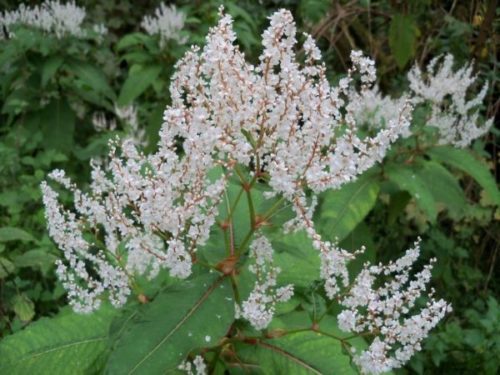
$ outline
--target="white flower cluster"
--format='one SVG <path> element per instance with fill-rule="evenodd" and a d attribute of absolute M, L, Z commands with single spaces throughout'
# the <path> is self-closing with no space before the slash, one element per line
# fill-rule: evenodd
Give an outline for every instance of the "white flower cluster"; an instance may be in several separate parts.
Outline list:
<path fill-rule="evenodd" d="M 46 210 L 46 217 L 49 222 L 49 234 L 64 252 L 66 263 L 57 260 L 57 273 L 63 285 L 67 289 L 70 302 L 76 312 L 90 312 L 100 306 L 100 297 L 104 292 L 108 292 L 109 298 L 113 305 L 120 306 L 125 303 L 130 292 L 128 285 L 129 280 L 125 270 L 112 265 L 107 261 L 105 252 L 94 249 L 94 244 L 90 243 L 85 239 L 81 229 L 81 224 L 75 214 L 64 209 L 58 202 L 58 194 L 48 186 L 46 182 L 42 182 L 43 199 Z M 75 192 L 75 199 L 85 198 L 66 177 L 63 171 L 56 170 L 51 173 L 50 177 L 60 183 L 65 187 Z M 92 276 L 92 271 L 98 272 L 98 278 Z M 92 270 L 88 269 L 88 264 L 93 264 Z"/>
<path fill-rule="evenodd" d="M 124 130 L 126 131 L 126 138 L 131 140 L 135 145 L 143 147 L 147 145 L 146 133 L 144 128 L 139 125 L 139 121 L 137 109 L 134 105 L 129 105 L 124 107 L 120 107 L 115 103 L 114 109 L 115 115 L 124 126 Z M 96 132 L 103 132 L 114 131 L 117 127 L 117 123 L 115 118 L 107 119 L 105 112 L 95 112 L 92 117 L 92 123 Z"/>
<path fill-rule="evenodd" d="M 125 303 L 125 298 L 130 292 L 127 281 L 131 275 L 147 273 L 151 277 L 155 277 L 161 267 L 168 268 L 173 276 L 184 278 L 190 275 L 193 255 L 198 246 L 203 246 L 209 235 L 209 230 L 215 221 L 218 206 L 226 181 L 224 177 L 211 182 L 206 173 L 217 165 L 207 156 L 202 144 L 209 150 L 211 141 L 209 137 L 190 150 L 186 147 L 188 155 L 180 159 L 174 147 L 161 153 L 146 157 L 138 152 L 131 140 L 124 141 L 120 149 L 122 159 L 117 154 L 117 150 L 113 147 L 106 169 L 93 162 L 91 191 L 88 195 L 77 189 L 64 175 L 63 171 L 54 171 L 49 177 L 71 191 L 74 196 L 75 212 L 63 208 L 57 201 L 57 194 L 45 181 L 42 186 L 50 235 L 63 251 L 69 267 L 60 267 L 58 273 L 69 293 L 70 302 L 77 311 L 90 311 L 99 305 L 101 295 L 107 290 L 113 303 L 119 305 Z M 98 278 L 88 277 L 87 268 L 94 270 Z M 84 236 L 85 230 L 92 228 L 93 236 Z M 81 270 L 73 265 L 79 262 L 83 265 Z M 114 296 L 115 291 L 122 293 L 119 298 Z"/>
<path fill-rule="evenodd" d="M 361 125 L 365 124 L 369 124 L 374 128 L 383 128 L 391 121 L 397 121 L 401 112 L 401 108 L 405 108 L 410 112 L 413 108 L 410 104 L 410 100 L 405 94 L 398 98 L 393 98 L 388 95 L 383 95 L 380 91 L 378 85 L 374 85 L 370 87 L 366 87 L 360 92 L 354 90 L 350 92 L 350 102 L 355 103 L 355 107 L 353 111 L 357 123 Z M 401 137 L 407 137 L 411 135 L 411 131 L 408 127 Z"/>
<path fill-rule="evenodd" d="M 191 258 L 198 247 L 204 244 L 217 214 L 217 206 L 229 175 L 236 164 L 255 165 L 255 170 L 267 174 L 275 194 L 281 194 L 292 203 L 297 216 L 295 228 L 305 228 L 327 264 L 322 272 L 330 286 L 335 284 L 334 279 L 346 273 L 346 263 L 350 256 L 328 242 L 324 242 L 314 229 L 312 219 L 313 205 L 308 207 L 304 189 L 310 189 L 316 193 L 341 186 L 382 159 L 388 147 L 410 125 L 402 107 L 400 116 L 372 138 L 360 139 L 356 134 L 356 124 L 350 109 L 353 104 L 346 102 L 348 90 L 353 90 L 353 73 L 358 72 L 364 85 L 375 80 L 375 69 L 372 61 L 357 52 L 352 53 L 353 68 L 337 87 L 332 87 L 326 79 L 325 67 L 316 63 L 320 53 L 311 38 L 307 38 L 307 64 L 302 69 L 297 62 L 294 50 L 296 27 L 290 12 L 281 9 L 271 17 L 271 26 L 263 34 L 264 50 L 257 67 L 249 64 L 234 43 L 235 38 L 231 17 L 222 14 L 218 25 L 210 30 L 203 52 L 194 46 L 177 65 L 170 89 L 173 103 L 165 111 L 158 153 L 147 156 L 137 151 L 132 141 L 126 139 L 118 152 L 114 146 L 110 156 L 109 171 L 93 164 L 91 194 L 85 194 L 73 187 L 78 218 L 73 220 L 80 234 L 84 227 L 95 228 L 96 236 L 103 240 L 102 250 L 108 252 L 108 260 L 114 267 L 123 266 L 127 272 L 155 272 L 162 267 L 167 267 L 174 276 L 187 277 L 191 271 Z M 47 219 L 54 237 L 63 250 L 72 252 L 67 258 L 75 256 L 74 247 L 60 242 L 53 216 L 54 210 L 47 209 Z M 209 172 L 223 165 L 228 174 L 209 179 Z M 47 207 L 55 206 L 49 185 L 45 185 Z M 119 253 L 123 247 L 129 252 L 124 255 Z"/>
<path fill-rule="evenodd" d="M 12 26 L 19 24 L 43 30 L 48 33 L 54 34 L 58 39 L 66 36 L 85 37 L 87 34 L 83 27 L 83 21 L 86 15 L 85 9 L 76 5 L 74 1 L 70 1 L 64 4 L 60 3 L 59 0 L 45 0 L 42 4 L 31 7 L 21 4 L 16 10 L 0 12 L 0 28 L 4 29 L 8 37 L 14 36 L 11 30 Z M 102 25 L 94 25 L 92 31 L 97 34 L 102 35 L 107 33 L 106 27 Z M 1 40 L 3 33 L 0 33 Z"/>
<path fill-rule="evenodd" d="M 178 367 L 179 370 L 183 371 L 188 375 L 206 375 L 207 373 L 207 367 L 202 356 L 198 355 L 194 358 L 194 359 L 192 363 L 188 361 L 185 361 L 181 363 Z"/>
<path fill-rule="evenodd" d="M 167 6 L 163 3 L 161 3 L 159 8 L 155 10 L 154 16 L 145 16 L 141 23 L 141 27 L 145 29 L 148 34 L 153 35 L 159 35 L 161 47 L 164 47 L 168 40 L 174 40 L 182 45 L 186 42 L 187 38 L 181 35 L 180 31 L 183 29 L 185 21 L 185 14 L 177 9 L 175 5 Z"/>
<path fill-rule="evenodd" d="M 400 367 L 410 359 L 416 351 L 420 350 L 422 341 L 452 307 L 443 300 L 435 300 L 432 296 L 432 291 L 425 308 L 421 309 L 419 313 L 411 315 L 412 309 L 416 308 L 417 299 L 424 293 L 431 277 L 432 261 L 411 278 L 410 272 L 420 253 L 419 241 L 399 259 L 386 265 L 371 265 L 367 264 L 357 277 L 346 295 L 340 302 L 346 308 L 338 316 L 339 327 L 344 331 L 358 333 L 369 332 L 376 336 L 374 340 L 368 349 L 354 356 L 354 362 L 366 373 L 380 374 Z"/>
<path fill-rule="evenodd" d="M 384 127 L 388 122 L 396 120 L 404 103 L 410 102 L 415 106 L 421 104 L 430 104 L 431 116 L 426 120 L 427 125 L 437 128 L 439 132 L 438 144 L 449 144 L 459 147 L 466 147 L 475 139 L 485 134 L 493 124 L 493 119 L 486 120 L 484 124 L 480 124 L 478 107 L 483 101 L 487 92 L 488 84 L 484 85 L 478 94 L 473 99 L 467 100 L 470 88 L 478 78 L 472 74 L 472 64 L 467 64 L 455 71 L 453 70 L 454 60 L 452 55 L 448 54 L 443 56 L 439 56 L 431 60 L 423 73 L 417 65 L 411 69 L 407 76 L 410 84 L 410 90 L 397 99 L 382 95 L 376 85 L 364 87 L 361 92 L 353 91 L 349 93 L 351 103 L 355 103 L 353 113 L 359 124 L 368 124 L 374 128 Z M 412 132 L 408 131 L 402 136 L 409 136 Z"/>
<path fill-rule="evenodd" d="M 127 137 L 131 139 L 137 146 L 141 146 L 143 147 L 147 145 L 146 133 L 144 128 L 140 127 L 137 109 L 133 104 L 123 107 L 119 107 L 116 103 L 114 108 L 116 116 L 129 127 Z"/>
<path fill-rule="evenodd" d="M 292 203 L 300 224 L 294 227 L 304 228 L 313 239 L 315 247 L 323 253 L 330 253 L 339 259 L 344 258 L 331 243 L 322 241 L 314 229 L 311 218 L 312 212 L 307 206 L 304 189 L 308 188 L 317 193 L 330 188 L 337 188 L 380 161 L 391 143 L 409 127 L 409 118 L 404 106 L 400 109 L 398 118 L 372 138 L 360 139 L 356 134 L 356 123 L 351 111 L 352 103 L 346 102 L 348 91 L 353 90 L 353 73 L 358 72 L 364 85 L 375 80 L 375 69 L 372 61 L 364 57 L 358 51 L 351 54 L 354 66 L 347 77 L 341 80 L 338 87 L 332 87 L 326 78 L 324 66 L 316 63 L 320 55 L 311 38 L 306 39 L 306 67 L 300 68 L 294 52 L 296 27 L 290 12 L 281 9 L 271 17 L 271 26 L 263 34 L 263 50 L 258 67 L 248 64 L 241 52 L 232 44 L 235 39 L 230 16 L 222 16 L 218 26 L 212 29 L 202 53 L 194 46 L 179 63 L 171 88 L 173 104 L 165 113 L 165 119 L 170 128 L 186 128 L 202 122 L 204 128 L 215 129 L 220 133 L 217 149 L 226 153 L 227 157 L 247 166 L 253 160 L 257 170 L 263 168 L 270 178 L 269 183 L 275 194 L 281 194 Z M 345 260 L 331 266 L 339 269 L 332 274 L 346 273 Z"/>
<path fill-rule="evenodd" d="M 116 129 L 116 123 L 115 119 L 112 119 L 108 120 L 104 112 L 95 112 L 92 116 L 92 123 L 94 127 L 94 129 L 98 132 L 105 132 L 112 131 Z"/>
<path fill-rule="evenodd" d="M 270 242 L 263 236 L 258 236 L 252 243 L 250 247 L 250 256 L 254 262 L 249 267 L 250 271 L 256 275 L 257 280 L 251 293 L 247 300 L 242 303 L 241 316 L 250 322 L 254 328 L 260 330 L 266 328 L 272 320 L 275 310 L 275 304 L 278 302 L 285 302 L 293 296 L 293 286 L 289 285 L 277 288 L 277 276 L 281 271 L 279 267 L 273 266 L 273 250 Z"/>
<path fill-rule="evenodd" d="M 484 84 L 478 95 L 467 101 L 467 96 L 470 86 L 478 79 L 473 74 L 473 68 L 470 63 L 453 72 L 454 57 L 450 54 L 432 59 L 429 63 L 423 77 L 420 69 L 416 66 L 407 74 L 410 82 L 410 87 L 414 94 L 413 99 L 415 103 L 429 102 L 432 106 L 432 114 L 428 121 L 429 125 L 438 128 L 440 135 L 440 144 L 452 144 L 458 147 L 466 147 L 475 139 L 486 133 L 493 123 L 493 119 L 489 119 L 481 127 L 478 120 L 479 112 L 477 108 L 483 101 L 487 92 L 488 84 Z"/>
<path fill-rule="evenodd" d="M 410 120 L 407 102 L 394 109 L 397 115 L 372 137 L 361 138 L 357 135 L 356 104 L 348 100 L 360 82 L 361 91 L 373 85 L 376 73 L 373 61 L 356 52 L 351 55 L 353 67 L 337 86 L 331 86 L 326 77 L 325 66 L 317 61 L 322 56 L 309 35 L 305 40 L 306 66 L 299 65 L 296 56 L 296 27 L 290 12 L 281 9 L 271 17 L 270 27 L 263 33 L 263 52 L 257 65 L 249 64 L 234 42 L 236 38 L 230 16 L 221 14 L 218 25 L 210 29 L 204 48 L 192 47 L 177 65 L 170 88 L 172 104 L 166 108 L 157 153 L 150 155 L 142 154 L 131 139 L 111 145 L 110 160 L 105 168 L 92 163 L 92 180 L 89 193 L 82 192 L 60 171 L 54 171 L 49 177 L 74 195 L 74 209 L 63 208 L 56 192 L 46 181 L 42 185 L 50 235 L 64 252 L 65 261 L 59 262 L 58 273 L 69 293 L 71 303 L 76 310 L 86 312 L 96 308 L 106 292 L 113 304 L 122 305 L 130 292 L 129 283 L 134 276 L 144 274 L 152 278 L 164 267 L 174 276 L 186 279 L 191 273 L 196 251 L 208 240 L 229 177 L 240 167 L 251 170 L 255 177 L 264 176 L 272 189 L 270 196 L 279 195 L 291 203 L 296 216 L 284 229 L 304 229 L 321 255 L 321 278 L 325 280 L 328 297 L 339 298 L 340 284 L 349 287 L 347 263 L 354 255 L 323 239 L 315 230 L 312 219 L 317 193 L 336 188 L 354 179 L 383 158 L 391 143 L 407 130 Z M 383 338 L 373 342 L 386 344 L 386 352 L 395 340 L 404 346 L 398 362 L 416 346 L 407 335 L 411 323 L 399 325 L 398 337 L 394 338 L 396 323 L 391 323 L 396 313 L 405 314 L 404 305 L 411 305 L 430 274 L 428 267 L 405 292 L 400 291 L 413 258 L 409 255 L 393 265 L 365 268 L 343 303 L 348 308 L 341 317 L 342 326 L 351 330 L 379 328 Z M 240 314 L 259 330 L 266 327 L 272 318 L 276 302 L 288 300 L 293 294 L 293 286 L 277 287 L 276 278 L 280 270 L 272 263 L 273 250 L 268 240 L 258 232 L 250 247 L 251 269 L 258 279 L 248 299 L 242 303 Z M 384 272 L 397 273 L 397 284 L 388 284 L 383 291 L 373 289 L 373 276 Z M 358 316 L 361 301 L 374 312 L 367 317 Z M 433 323 L 439 318 L 432 303 L 426 313 Z M 133 118 L 135 112 L 130 109 L 119 114 L 123 118 Z M 424 332 L 423 323 L 415 322 L 413 326 Z"/>

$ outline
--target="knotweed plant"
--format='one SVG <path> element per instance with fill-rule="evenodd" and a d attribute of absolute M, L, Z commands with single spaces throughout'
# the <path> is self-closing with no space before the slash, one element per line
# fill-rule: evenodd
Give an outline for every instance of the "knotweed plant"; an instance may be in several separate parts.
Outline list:
<path fill-rule="evenodd" d="M 424 107 L 427 111 L 425 126 L 437 129 L 437 136 L 431 141 L 441 145 L 451 145 L 462 148 L 469 146 L 472 141 L 488 132 L 493 123 L 493 118 L 486 120 L 481 119 L 479 110 L 488 90 L 488 86 L 486 82 L 477 94 L 471 96 L 478 77 L 473 74 L 473 64 L 468 64 L 455 70 L 453 55 L 448 54 L 434 57 L 422 72 L 417 64 L 408 72 L 409 90 L 396 99 L 381 94 L 377 85 L 366 87 L 362 92 L 352 91 L 350 95 L 350 101 L 356 103 L 354 111 L 356 119 L 360 125 L 367 124 L 374 128 L 383 127 L 398 116 L 397 108 L 407 101 L 411 102 L 414 107 Z M 404 136 L 409 136 L 420 131 L 414 126 Z"/>
<path fill-rule="evenodd" d="M 86 16 L 86 10 L 76 5 L 74 1 L 70 1 L 66 3 L 62 3 L 58 0 L 45 0 L 42 4 L 33 6 L 28 6 L 22 3 L 16 10 L 0 12 L 0 25 L 3 29 L 0 33 L 0 39 L 15 37 L 15 26 L 21 26 L 35 28 L 54 35 L 59 39 L 68 36 L 83 38 L 93 34 L 98 37 L 107 33 L 107 28 L 101 24 L 96 24 L 89 28 L 84 28 L 84 20 Z"/>
<path fill-rule="evenodd" d="M 353 346 L 348 352 L 364 373 L 379 373 L 402 366 L 420 347 L 420 343 L 451 307 L 427 292 L 432 263 L 416 274 L 412 270 L 420 251 L 418 242 L 401 258 L 387 265 L 365 265 L 357 277 L 350 277 L 348 263 L 365 250 L 350 252 L 323 238 L 315 228 L 314 215 L 319 193 L 340 188 L 382 160 L 391 144 L 407 132 L 411 119 L 411 99 L 388 104 L 391 115 L 383 128 L 370 137 L 359 137 L 356 113 L 359 103 L 350 99 L 373 86 L 376 76 L 374 62 L 355 50 L 351 53 L 352 67 L 336 86 L 328 81 L 320 52 L 311 36 L 302 34 L 304 55 L 297 55 L 296 27 L 290 11 L 280 10 L 270 17 L 270 26 L 262 35 L 263 51 L 257 65 L 249 64 L 236 45 L 231 16 L 221 13 L 218 25 L 210 29 L 204 48 L 192 47 L 177 64 L 170 88 L 172 103 L 165 109 L 157 153 L 143 154 L 130 140 L 112 142 L 107 167 L 93 162 L 90 189 L 82 191 L 60 170 L 53 171 L 42 187 L 49 233 L 64 254 L 57 264 L 57 273 L 68 293 L 69 302 L 76 312 L 92 313 L 107 299 L 117 308 L 126 304 L 132 293 L 147 306 L 155 303 L 154 296 L 143 291 L 144 278 L 151 280 L 166 271 L 178 284 L 195 285 L 200 274 L 217 273 L 220 280 L 205 292 L 195 307 L 207 302 L 215 288 L 223 288 L 222 280 L 231 280 L 232 294 L 226 298 L 235 309 L 225 337 L 217 339 L 203 331 L 186 333 L 184 340 L 199 336 L 197 344 L 180 353 L 174 366 L 192 373 L 205 372 L 204 354 L 215 346 L 218 359 L 221 355 L 236 366 L 240 363 L 236 343 L 260 343 L 265 336 L 255 336 L 255 332 L 265 330 L 271 323 L 279 306 L 294 296 L 294 283 L 280 283 L 280 275 L 287 270 L 276 264 L 271 230 L 284 238 L 296 232 L 305 233 L 310 242 L 309 252 L 315 253 L 320 260 L 316 279 L 321 280 L 325 295 L 340 306 L 338 328 L 353 335 L 338 339 L 344 344 L 352 337 L 367 336 L 371 345 Z M 74 208 L 68 208 L 61 204 L 56 184 L 73 193 Z M 226 306 L 220 306 L 221 311 L 205 318 L 207 327 L 229 313 Z M 252 281 L 246 291 L 240 277 L 246 271 Z M 193 349 L 200 350 L 192 363 L 184 357 Z M 149 358 L 172 335 L 167 335 L 145 358 Z M 289 218 L 283 222 L 277 221 L 278 214 L 288 210 Z M 273 332 L 271 338 L 289 334 L 282 330 Z M 321 332 L 321 324 L 303 328 Z M 134 364 L 133 371 L 144 364 L 145 359 Z M 170 355 L 180 348 L 179 344 L 166 353 Z M 171 300 L 171 310 L 181 301 Z M 181 321 L 191 317 L 192 308 Z M 237 194 L 229 194 L 236 186 Z"/>
<path fill-rule="evenodd" d="M 180 33 L 184 26 L 186 17 L 184 13 L 180 11 L 173 5 L 167 6 L 162 2 L 159 7 L 155 10 L 154 15 L 147 15 L 142 19 L 141 26 L 149 35 L 157 35 L 160 39 L 160 46 L 164 48 L 169 40 L 174 40 L 181 44 L 186 43 L 186 38 Z"/>

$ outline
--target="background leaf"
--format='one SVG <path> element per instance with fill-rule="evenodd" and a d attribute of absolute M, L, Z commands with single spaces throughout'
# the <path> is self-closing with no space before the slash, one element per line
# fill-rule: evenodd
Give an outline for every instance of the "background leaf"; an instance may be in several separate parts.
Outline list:
<path fill-rule="evenodd" d="M 14 298 L 12 303 L 14 311 L 21 321 L 26 322 L 31 321 L 35 314 L 34 303 L 24 294 L 17 294 Z"/>
<path fill-rule="evenodd" d="M 86 84 L 94 90 L 105 95 L 107 97 L 113 101 L 116 97 L 115 93 L 109 85 L 106 77 L 102 70 L 94 65 L 87 63 L 74 61 L 69 64 L 69 69 L 73 72 Z"/>
<path fill-rule="evenodd" d="M 392 17 L 389 30 L 389 44 L 392 53 L 400 69 L 404 68 L 411 58 L 415 56 L 416 43 L 419 32 L 413 17 L 409 15 L 395 14 Z"/>
<path fill-rule="evenodd" d="M 433 196 L 427 185 L 419 176 L 415 171 L 406 166 L 391 166 L 385 170 L 388 179 L 398 185 L 400 189 L 408 192 L 415 200 L 417 204 L 426 214 L 429 221 L 432 222 L 436 222 L 437 213 L 436 204 Z"/>
<path fill-rule="evenodd" d="M 422 167 L 417 169 L 416 172 L 430 190 L 436 202 L 443 203 L 448 211 L 455 217 L 460 217 L 464 212 L 467 206 L 467 201 L 465 195 L 456 178 L 443 166 L 433 161 L 427 161 L 422 164 Z"/>
<path fill-rule="evenodd" d="M 52 56 L 47 59 L 44 63 L 42 67 L 41 74 L 41 84 L 43 88 L 55 74 L 62 64 L 64 60 L 61 56 L 55 55 L 57 56 Z"/>
<path fill-rule="evenodd" d="M 14 265 L 11 261 L 6 258 L 2 257 L 0 257 L 0 279 L 4 278 L 10 274 L 15 270 L 15 266 Z"/>
<path fill-rule="evenodd" d="M 46 147 L 68 152 L 72 149 L 74 141 L 75 125 L 75 115 L 65 99 L 53 100 L 48 106 L 43 109 L 40 115 L 41 117 L 41 126 L 44 137 L 43 142 Z"/>
<path fill-rule="evenodd" d="M 2 227 L 0 230 L 0 242 L 18 241 L 27 242 L 36 242 L 36 239 L 29 233 L 22 229 L 14 227 Z"/>
<path fill-rule="evenodd" d="M 143 93 L 157 78 L 161 71 L 162 67 L 158 65 L 151 66 L 147 66 L 136 70 L 132 70 L 124 83 L 118 99 L 118 106 L 125 106 L 129 104 L 137 97 Z"/>
<path fill-rule="evenodd" d="M 450 165 L 466 173 L 476 180 L 479 184 L 488 194 L 497 205 L 500 205 L 500 193 L 496 181 L 485 164 L 473 156 L 470 151 L 449 146 L 441 146 L 439 147 L 434 147 L 427 152 L 433 160 Z"/>

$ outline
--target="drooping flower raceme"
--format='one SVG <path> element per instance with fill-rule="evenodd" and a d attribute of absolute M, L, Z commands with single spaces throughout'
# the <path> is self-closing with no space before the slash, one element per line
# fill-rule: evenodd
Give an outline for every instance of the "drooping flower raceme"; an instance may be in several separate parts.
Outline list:
<path fill-rule="evenodd" d="M 256 275 L 257 280 L 251 293 L 247 300 L 243 302 L 241 310 L 242 317 L 249 321 L 255 329 L 263 329 L 267 327 L 273 318 L 276 302 L 284 302 L 290 299 L 293 294 L 293 285 L 287 285 L 277 289 L 277 277 L 280 272 L 280 268 L 272 265 L 273 257 L 273 250 L 271 244 L 265 237 L 261 236 L 256 238 L 250 247 L 250 257 L 254 260 L 250 267 L 250 271 Z"/>
<path fill-rule="evenodd" d="M 387 372 L 394 368 L 399 368 L 411 358 L 415 352 L 421 349 L 420 343 L 452 307 L 443 300 L 436 300 L 431 296 L 423 309 L 417 314 L 411 315 L 412 310 L 416 309 L 418 299 L 425 291 L 431 277 L 432 262 L 411 278 L 410 272 L 420 253 L 420 243 L 416 242 L 413 248 L 409 249 L 403 257 L 386 265 L 371 265 L 367 264 L 354 281 L 346 296 L 342 298 L 341 303 L 345 308 L 338 316 L 338 322 L 341 330 L 355 333 L 370 332 L 377 336 L 368 349 L 354 356 L 354 362 L 366 373 L 377 374 Z M 377 284 L 382 278 L 387 278 L 383 284 Z"/>
<path fill-rule="evenodd" d="M 312 38 L 305 34 L 305 65 L 299 64 L 296 55 L 296 27 L 290 12 L 281 9 L 270 18 L 270 26 L 263 34 L 263 52 L 257 65 L 249 64 L 234 42 L 236 38 L 230 16 L 221 14 L 218 25 L 210 30 L 204 48 L 192 47 L 178 63 L 170 88 L 172 104 L 166 108 L 157 152 L 148 156 L 140 152 L 130 139 L 112 143 L 107 168 L 92 162 L 92 180 L 89 193 L 81 191 L 58 169 L 48 177 L 74 194 L 74 210 L 64 208 L 58 201 L 58 196 L 51 184 L 44 182 L 42 186 L 50 235 L 64 252 L 64 259 L 58 262 L 58 274 L 69 293 L 70 302 L 76 310 L 87 312 L 96 308 L 106 295 L 115 306 L 122 305 L 130 293 L 129 279 L 137 275 L 156 276 L 161 269 L 167 269 L 173 277 L 186 278 L 190 276 L 197 252 L 207 241 L 230 178 L 246 170 L 253 182 L 259 178 L 268 182 L 267 198 L 277 196 L 290 203 L 296 217 L 284 225 L 284 230 L 305 230 L 321 258 L 321 269 L 318 275 L 323 279 L 328 297 L 339 298 L 339 290 L 350 285 L 347 264 L 354 255 L 321 238 L 314 228 L 313 215 L 317 194 L 328 189 L 335 189 L 352 180 L 382 159 L 390 145 L 410 126 L 409 105 L 406 101 L 393 109 L 398 113 L 373 137 L 360 138 L 357 134 L 356 104 L 348 100 L 352 93 L 373 85 L 376 75 L 374 62 L 356 51 L 351 54 L 353 66 L 336 87 L 326 80 L 325 66 L 319 62 L 321 55 Z M 250 268 L 257 280 L 249 297 L 238 306 L 241 316 L 258 329 L 265 328 L 271 320 L 276 302 L 288 300 L 293 292 L 293 285 L 278 286 L 279 269 L 274 266 L 271 243 L 257 230 L 249 248 Z M 247 249 L 241 244 L 239 250 L 246 253 Z M 352 305 L 345 307 L 354 314 Z"/>
<path fill-rule="evenodd" d="M 141 27 L 146 30 L 147 33 L 151 35 L 158 35 L 160 38 L 160 44 L 163 48 L 168 40 L 174 40 L 182 44 L 186 42 L 186 38 L 179 33 L 183 29 L 185 21 L 185 14 L 177 9 L 175 5 L 167 6 L 162 2 L 159 7 L 155 11 L 154 16 L 145 16 L 141 23 Z"/>
<path fill-rule="evenodd" d="M 58 39 L 66 36 L 83 37 L 87 35 L 86 31 L 83 27 L 83 22 L 86 16 L 86 12 L 84 8 L 77 6 L 73 0 L 63 4 L 57 0 L 45 0 L 42 4 L 31 7 L 21 4 L 16 10 L 0 12 L 0 27 L 7 33 L 6 37 L 12 37 L 14 36 L 11 30 L 12 26 L 19 24 L 35 28 L 54 34 Z M 102 25 L 94 25 L 91 30 L 96 34 L 101 35 L 107 33 L 107 29 Z M 0 32 L 0 40 L 3 36 L 3 32 Z"/>

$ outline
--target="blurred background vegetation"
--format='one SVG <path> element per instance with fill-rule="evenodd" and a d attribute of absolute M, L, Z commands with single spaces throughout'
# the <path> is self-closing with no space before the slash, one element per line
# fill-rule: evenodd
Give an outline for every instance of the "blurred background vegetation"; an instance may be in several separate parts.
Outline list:
<path fill-rule="evenodd" d="M 57 39 L 33 30 L 19 30 L 14 38 L 0 41 L 0 337 L 16 332 L 40 317 L 56 313 L 65 303 L 64 292 L 54 275 L 54 261 L 60 255 L 46 232 L 39 184 L 51 169 L 62 167 L 80 184 L 89 183 L 89 159 L 105 157 L 107 139 L 130 131 L 130 125 L 123 121 L 112 131 L 98 132 L 92 124 L 96 113 L 111 121 L 115 116 L 115 106 L 136 105 L 140 125 L 145 129 L 145 150 L 154 151 L 164 106 L 169 103 L 168 87 L 174 64 L 190 44 L 202 44 L 208 28 L 216 23 L 218 6 L 222 3 L 234 18 L 239 44 L 250 60 L 255 62 L 260 53 L 260 34 L 267 25 L 267 18 L 274 10 L 285 7 L 293 12 L 300 31 L 311 33 L 317 39 L 333 81 L 346 72 L 351 49 L 361 49 L 376 60 L 381 90 L 397 96 L 406 86 L 406 72 L 414 63 L 425 65 L 432 57 L 452 52 L 460 66 L 474 59 L 479 86 L 486 80 L 490 84 L 484 111 L 486 117 L 497 117 L 500 105 L 499 92 L 498 36 L 500 11 L 495 0 L 478 1 L 392 0 L 372 1 L 302 0 L 218 1 L 214 0 L 174 1 L 175 5 L 187 15 L 184 33 L 188 41 L 184 46 L 173 42 L 162 48 L 139 27 L 142 17 L 153 12 L 160 2 L 123 0 L 108 1 L 82 0 L 76 3 L 87 10 L 87 21 L 106 24 L 110 32 L 103 40 Z M 382 189 L 375 207 L 364 221 L 344 242 L 355 244 L 364 241 L 369 231 L 372 250 L 377 261 L 393 258 L 419 235 L 423 238 L 424 258 L 438 257 L 433 280 L 437 294 L 451 302 L 455 310 L 433 332 L 421 351 L 401 373 L 497 374 L 500 367 L 500 282 L 499 278 L 500 210 L 469 176 L 460 176 L 467 202 L 459 214 L 439 209 L 438 221 L 431 223 L 406 192 L 398 192 L 397 199 Z M 474 144 L 476 155 L 486 161 L 498 182 L 498 129 L 493 129 L 488 135 Z M 20 4 L 16 1 L 0 0 L 0 10 L 12 10 Z"/>

